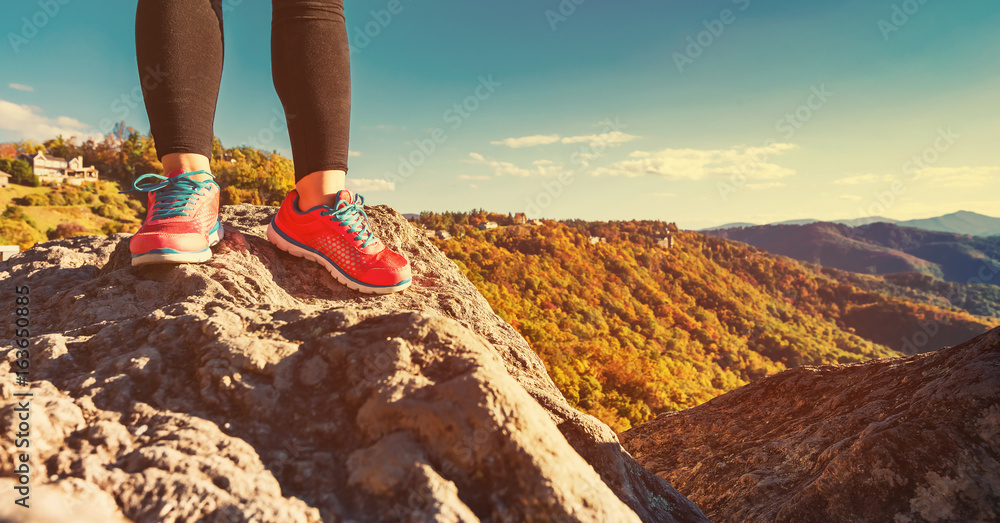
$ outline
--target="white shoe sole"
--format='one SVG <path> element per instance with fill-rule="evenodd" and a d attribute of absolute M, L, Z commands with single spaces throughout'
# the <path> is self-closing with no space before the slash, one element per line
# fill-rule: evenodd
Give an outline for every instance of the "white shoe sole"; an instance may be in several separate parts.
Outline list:
<path fill-rule="evenodd" d="M 204 262 L 210 259 L 212 255 L 211 247 L 215 246 L 221 241 L 224 236 L 224 228 L 220 222 L 218 229 L 209 235 L 209 247 L 201 251 L 195 252 L 155 253 L 150 253 L 132 257 L 132 266 L 138 266 L 152 264 L 177 263 L 199 263 Z"/>
<path fill-rule="evenodd" d="M 368 294 L 389 294 L 405 290 L 411 285 L 412 279 L 393 286 L 368 286 L 357 282 L 344 273 L 336 266 L 320 255 L 288 241 L 274 229 L 273 222 L 268 225 L 267 232 L 267 237 L 269 241 L 280 249 L 292 255 L 310 260 L 320 264 L 326 268 L 335 279 L 349 288 Z"/>

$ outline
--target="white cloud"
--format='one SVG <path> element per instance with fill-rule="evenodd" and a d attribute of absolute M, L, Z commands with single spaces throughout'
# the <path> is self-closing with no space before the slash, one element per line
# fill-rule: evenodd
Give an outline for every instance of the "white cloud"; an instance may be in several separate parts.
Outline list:
<path fill-rule="evenodd" d="M 674 193 L 651 193 L 651 196 L 656 197 L 675 197 L 678 196 Z"/>
<path fill-rule="evenodd" d="M 351 157 L 361 157 L 362 155 L 363 154 L 359 151 L 353 151 L 349 150 L 348 156 Z"/>
<path fill-rule="evenodd" d="M 60 126 L 65 127 L 76 129 L 83 129 L 88 127 L 87 125 L 80 121 L 74 118 L 63 116 L 61 116 L 55 119 L 56 124 Z"/>
<path fill-rule="evenodd" d="M 457 176 L 459 180 L 474 181 L 484 181 L 489 180 L 493 178 L 492 176 L 484 175 L 463 175 L 465 174 Z"/>
<path fill-rule="evenodd" d="M 553 135 L 537 135 L 514 138 L 508 138 L 501 140 L 490 142 L 494 145 L 502 145 L 513 148 L 531 147 L 541 145 L 546 145 L 560 141 L 560 137 L 557 133 Z"/>
<path fill-rule="evenodd" d="M 850 195 L 844 194 L 846 195 L 841 195 L 840 198 L 841 199 L 849 201 L 858 201 L 863 200 L 861 196 L 854 195 Z"/>
<path fill-rule="evenodd" d="M 565 137 L 560 140 L 563 144 L 586 143 L 594 147 L 608 146 L 611 147 L 619 145 L 638 138 L 637 136 L 618 131 L 613 131 L 605 133 L 570 137 Z"/>
<path fill-rule="evenodd" d="M 51 139 L 61 135 L 65 138 L 75 137 L 82 141 L 91 138 L 99 139 L 103 138 L 97 133 L 89 133 L 93 128 L 73 118 L 62 116 L 53 119 L 45 116 L 40 108 L 33 106 L 17 104 L 0 99 L 0 129 L 13 131 L 20 134 L 22 139 L 40 141 Z"/>
<path fill-rule="evenodd" d="M 491 167 L 494 171 L 495 176 L 513 175 L 514 176 L 526 177 L 532 175 L 531 171 L 519 167 L 512 163 L 489 159 L 478 153 L 473 152 L 469 154 L 471 163 L 485 164 Z"/>
<path fill-rule="evenodd" d="M 769 179 L 780 178 L 795 175 L 795 171 L 770 162 L 771 158 L 798 147 L 794 144 L 778 143 L 763 147 L 749 147 L 739 146 L 728 149 L 705 150 L 693 149 L 666 149 L 654 152 L 642 151 L 635 151 L 628 155 L 630 159 L 617 162 L 610 167 L 595 168 L 591 173 L 596 176 L 605 175 L 635 177 L 649 175 L 655 175 L 674 180 L 701 180 L 711 177 L 732 175 L 741 173 L 749 179 Z"/>
<path fill-rule="evenodd" d="M 347 189 L 354 193 L 359 192 L 393 191 L 396 187 L 395 183 L 380 179 L 356 179 L 348 177 L 346 181 L 346 185 Z"/>
<path fill-rule="evenodd" d="M 559 176 L 563 174 L 572 174 L 564 170 L 563 164 L 550 161 L 551 160 L 537 160 L 532 163 L 532 168 L 528 169 L 520 167 L 512 163 L 487 158 L 478 153 L 470 152 L 468 163 L 487 165 L 494 170 L 494 176 L 506 176 L 508 175 L 521 177 L 538 176 Z M 474 179 L 470 177 L 464 179 Z"/>
<path fill-rule="evenodd" d="M 21 91 L 34 92 L 34 88 L 28 85 L 15 83 L 9 83 L 9 88 Z"/>
<path fill-rule="evenodd" d="M 854 175 L 834 180 L 833 184 L 840 185 L 857 185 L 871 183 L 893 181 L 891 180 L 895 177 L 892 175 L 861 174 L 863 175 Z"/>
<path fill-rule="evenodd" d="M 962 167 L 933 167 L 923 169 L 917 172 L 914 179 L 929 179 L 938 187 L 958 187 L 971 188 L 995 185 L 1000 167 L 986 166 L 973 167 L 969 166 Z"/>
<path fill-rule="evenodd" d="M 582 167 L 586 168 L 590 167 L 592 160 L 603 157 L 603 154 L 595 152 L 587 152 L 579 151 L 573 154 L 576 154 L 575 160 L 579 162 Z"/>
<path fill-rule="evenodd" d="M 586 135 L 562 137 L 558 134 L 546 135 L 536 135 L 513 138 L 508 138 L 491 142 L 492 145 L 501 145 L 513 148 L 531 147 L 556 143 L 569 144 L 586 143 L 594 147 L 613 147 L 638 138 L 638 136 L 632 135 L 619 131 L 611 131 L 606 133 Z"/>

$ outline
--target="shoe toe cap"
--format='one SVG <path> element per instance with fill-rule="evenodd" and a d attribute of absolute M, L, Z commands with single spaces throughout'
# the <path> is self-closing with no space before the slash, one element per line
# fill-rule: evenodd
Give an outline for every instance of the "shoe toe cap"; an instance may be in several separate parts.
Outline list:
<path fill-rule="evenodd" d="M 367 278 L 372 285 L 396 285 L 411 279 L 412 275 L 411 266 L 407 258 L 386 248 L 379 257 L 379 262 L 377 266 L 372 268 L 368 272 Z"/>
<path fill-rule="evenodd" d="M 195 233 L 171 233 L 169 234 L 136 234 L 130 240 L 130 249 L 133 254 L 140 254 L 161 249 L 168 249 L 180 252 L 196 252 L 204 250 L 209 247 L 207 239 L 204 235 Z"/>

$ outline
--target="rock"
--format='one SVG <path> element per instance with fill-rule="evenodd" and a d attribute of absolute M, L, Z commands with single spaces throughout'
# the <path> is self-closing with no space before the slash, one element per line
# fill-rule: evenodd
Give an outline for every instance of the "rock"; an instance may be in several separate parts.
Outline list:
<path fill-rule="evenodd" d="M 34 487 L 31 493 L 29 506 L 25 508 L 14 503 L 18 496 L 14 489 L 16 482 L 9 478 L 0 478 L 0 521 L 27 523 L 129 523 L 128 519 L 123 516 L 111 494 L 101 490 L 91 483 L 75 478 L 67 478 L 56 483 L 51 483 Z"/>
<path fill-rule="evenodd" d="M 135 521 L 271 521 L 294 522 L 371 520 L 442 521 L 706 521 L 697 507 L 635 461 L 621 447 L 615 434 L 600 422 L 569 407 L 524 339 L 497 315 L 456 266 L 399 215 L 385 207 L 371 207 L 368 214 L 384 242 L 408 255 L 415 268 L 414 285 L 406 292 L 385 296 L 361 295 L 339 284 L 320 266 L 274 249 L 263 237 L 275 209 L 242 205 L 222 208 L 226 234 L 209 263 L 131 268 L 126 237 L 78 237 L 40 244 L 0 265 L 3 288 L 28 285 L 31 300 L 33 436 L 39 443 L 31 457 L 35 492 L 72 485 L 110 495 L 124 516 Z M 13 411 L 15 385 L 8 353 L 0 366 L 0 411 Z M 13 433 L 6 427 L 0 438 L 0 471 L 9 478 L 15 453 Z"/>
<path fill-rule="evenodd" d="M 625 445 L 638 461 L 669 481 L 698 504 L 713 521 L 752 522 L 844 521 L 887 522 L 1000 521 L 1000 326 L 959 346 L 909 358 L 876 360 L 854 365 L 797 368 L 760 380 L 686 411 L 660 416 L 621 435 Z"/>

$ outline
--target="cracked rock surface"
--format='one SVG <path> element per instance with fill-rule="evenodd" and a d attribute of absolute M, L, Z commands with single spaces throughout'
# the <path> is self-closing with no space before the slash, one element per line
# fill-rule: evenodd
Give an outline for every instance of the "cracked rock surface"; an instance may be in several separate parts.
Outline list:
<path fill-rule="evenodd" d="M 369 208 L 369 217 L 382 240 L 411 258 L 415 284 L 404 293 L 385 296 L 361 295 L 337 283 L 321 266 L 276 250 L 263 237 L 274 208 L 239 205 L 221 210 L 226 233 L 209 263 L 131 267 L 126 236 L 73 238 L 44 243 L 0 264 L 0 285 L 30 287 L 32 502 L 43 509 L 12 513 L 14 393 L 25 390 L 14 382 L 9 351 L 0 365 L 0 517 L 24 521 L 97 521 L 515 521 L 706 521 L 696 506 L 628 456 L 609 427 L 569 406 L 523 338 L 499 317 L 461 272 L 402 217 L 385 207 Z M 13 299 L 5 299 L 5 317 L 12 317 Z"/>
<path fill-rule="evenodd" d="M 621 435 L 626 448 L 645 466 L 669 481 L 698 504 L 714 522 L 769 522 L 836 521 L 911 523 L 919 522 L 1000 521 L 1000 326 L 958 346 L 907 358 L 877 360 L 853 365 L 798 368 L 770 376 L 688 410 L 660 416 Z"/>

